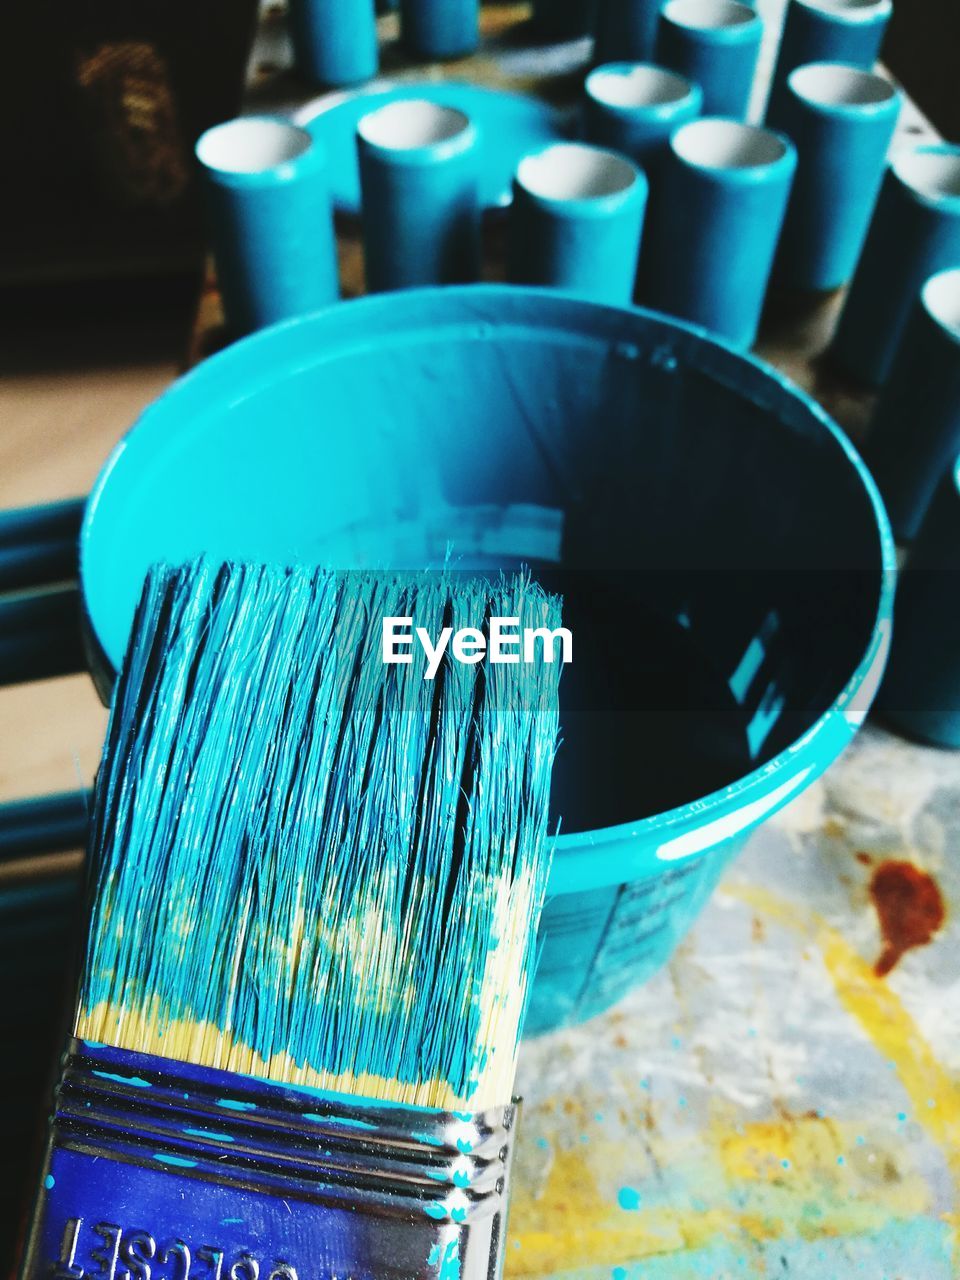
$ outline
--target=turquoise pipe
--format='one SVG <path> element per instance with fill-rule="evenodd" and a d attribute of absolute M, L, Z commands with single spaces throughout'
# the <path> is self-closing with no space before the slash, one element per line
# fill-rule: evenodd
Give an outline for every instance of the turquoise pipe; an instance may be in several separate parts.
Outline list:
<path fill-rule="evenodd" d="M 867 385 L 879 387 L 885 382 L 922 284 L 939 271 L 960 265 L 960 145 L 929 144 L 899 152 L 888 167 L 869 232 L 830 349 L 833 361 Z"/>
<path fill-rule="evenodd" d="M 479 42 L 479 0 L 400 0 L 401 37 L 405 46 L 414 57 L 429 60 L 444 60 L 465 57 L 475 50 Z"/>
<path fill-rule="evenodd" d="M 586 77 L 583 102 L 584 136 L 589 142 L 621 152 L 642 166 L 656 165 L 667 151 L 671 135 L 678 126 L 697 117 L 702 110 L 703 96 L 700 87 L 679 74 L 651 64 L 616 62 L 597 67 Z"/>
<path fill-rule="evenodd" d="M 660 173 L 641 263 L 641 296 L 648 305 L 700 325 L 737 346 L 749 348 L 755 340 L 796 167 L 796 150 L 785 136 L 727 119 L 702 118 L 676 129 Z"/>
<path fill-rule="evenodd" d="M 480 268 L 480 161 L 477 129 L 462 111 L 425 99 L 394 100 L 361 118 L 357 130 L 362 199 L 362 216 L 367 290 L 373 292 L 437 284 L 465 283 L 477 279 Z"/>
<path fill-rule="evenodd" d="M 865 449 L 865 457 L 884 498 L 896 539 L 907 544 L 917 536 L 927 509 L 942 478 L 960 452 L 960 267 L 931 277 L 920 292 L 877 405 Z"/>
<path fill-rule="evenodd" d="M 879 704 L 881 714 L 909 737 L 943 748 L 960 749 L 960 457 L 944 473 L 906 564 L 897 593 L 895 638 Z"/>
<path fill-rule="evenodd" d="M 533 0 L 533 25 L 537 34 L 549 40 L 560 41 L 583 37 L 593 30 L 597 7 L 597 0 Z"/>
<path fill-rule="evenodd" d="M 656 44 L 656 62 L 674 70 L 700 86 L 703 94 L 704 115 L 743 119 L 747 114 L 757 70 L 763 34 L 763 20 L 750 5 L 731 0 L 668 0 L 661 9 Z"/>
<path fill-rule="evenodd" d="M 594 62 L 598 64 L 613 62 L 651 62 L 655 57 L 658 23 L 663 0 L 598 0 L 595 27 Z"/>
<path fill-rule="evenodd" d="M 901 96 L 889 79 L 858 68 L 831 62 L 803 66 L 790 74 L 778 109 L 769 118 L 770 125 L 790 137 L 797 149 L 798 163 L 776 263 L 777 280 L 791 289 L 828 292 L 849 282 L 861 253 L 884 174 L 888 153 L 900 113 Z"/>
<path fill-rule="evenodd" d="M 208 211 L 216 267 L 228 328 L 236 335 L 325 306 L 339 297 L 338 269 L 329 183 L 323 149 L 306 130 L 277 117 L 259 116 L 235 119 L 207 130 L 196 143 L 196 152 L 205 180 Z"/>
<path fill-rule="evenodd" d="M 628 306 L 633 296 L 648 189 L 646 176 L 625 157 L 600 148 L 569 143 L 557 144 L 520 162 L 514 186 L 514 200 L 510 213 L 510 278 L 514 283 L 551 286 L 594 301 Z"/>
<path fill-rule="evenodd" d="M 801 66 L 826 62 L 847 64 L 870 71 L 875 66 L 893 10 L 892 0 L 848 0 L 844 4 L 833 0 L 788 0 L 771 86 L 770 107 L 774 110 L 792 72 Z"/>
<path fill-rule="evenodd" d="M 84 499 L 70 499 L 61 502 L 0 512 L 0 593 L 74 580 L 78 571 L 78 542 Z"/>
<path fill-rule="evenodd" d="M 375 77 L 379 64 L 379 53 L 374 0 L 289 0 L 289 18 L 297 69 L 308 79 L 323 86 L 336 87 L 357 84 Z"/>

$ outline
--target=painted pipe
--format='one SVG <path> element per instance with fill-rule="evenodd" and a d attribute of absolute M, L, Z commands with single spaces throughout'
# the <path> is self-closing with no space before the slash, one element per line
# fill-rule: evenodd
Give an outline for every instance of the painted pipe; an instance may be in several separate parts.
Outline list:
<path fill-rule="evenodd" d="M 882 715 L 908 736 L 940 747 L 960 749 L 960 458 L 943 475 L 900 580 L 896 595 L 894 634 L 889 666 L 877 704 Z"/>
<path fill-rule="evenodd" d="M 847 283 L 853 275 L 864 242 L 880 188 L 901 105 L 900 93 L 885 77 L 837 63 L 817 63 L 792 71 L 772 125 L 789 136 L 797 148 L 798 164 L 776 265 L 778 279 L 791 288 L 814 291 L 835 289 Z"/>
<path fill-rule="evenodd" d="M 690 320 L 744 349 L 753 345 L 796 166 L 796 152 L 789 139 L 767 129 L 726 119 L 704 118 L 679 127 L 674 133 L 660 179 L 658 197 L 653 205 L 641 268 L 644 300 L 656 309 Z"/>
<path fill-rule="evenodd" d="M 77 791 L 8 802 L 0 805 L 0 864 L 10 863 L 25 858 L 58 852 L 86 848 L 90 813 L 92 809 L 92 792 Z"/>
<path fill-rule="evenodd" d="M 297 68 L 306 78 L 325 86 L 351 85 L 371 79 L 376 75 L 379 63 L 375 0 L 290 0 L 289 12 L 291 33 Z"/>
<path fill-rule="evenodd" d="M 633 294 L 647 194 L 647 179 L 629 160 L 608 150 L 572 143 L 557 144 L 524 159 L 518 167 L 511 219 L 510 278 L 513 283 L 551 286 L 590 300 L 616 305 L 629 303 Z"/>
<path fill-rule="evenodd" d="M 662 0 L 599 0 L 595 26 L 594 61 L 599 64 L 614 62 L 651 62 L 655 57 L 658 24 Z"/>
<path fill-rule="evenodd" d="M 357 128 L 362 195 L 366 279 L 369 292 L 432 284 L 466 283 L 478 279 L 480 260 L 480 218 L 477 132 L 465 113 L 424 99 L 394 101 L 362 117 Z"/>
<path fill-rule="evenodd" d="M 876 63 L 893 8 L 892 0 L 790 0 L 786 11 L 780 44 L 771 85 L 770 105 L 773 111 L 792 71 L 799 67 L 813 63 L 836 62 L 872 70 Z"/>
<path fill-rule="evenodd" d="M 960 147 L 937 143 L 901 153 L 892 161 L 884 180 L 876 210 L 831 349 L 832 356 L 839 365 L 867 384 L 880 387 L 887 377 L 917 296 L 925 281 L 938 272 L 960 264 Z"/>
<path fill-rule="evenodd" d="M 875 413 L 865 455 L 885 501 L 895 536 L 903 543 L 914 539 L 943 474 L 960 452 L 960 268 L 934 275 L 921 289 Z"/>
<path fill-rule="evenodd" d="M 414 57 L 427 60 L 447 60 L 466 56 L 475 50 L 479 41 L 479 0 L 400 0 L 401 38 L 407 49 Z"/>
<path fill-rule="evenodd" d="M 339 283 L 332 211 L 324 153 L 308 131 L 277 117 L 253 116 L 236 119 L 207 130 L 196 143 L 196 154 L 204 173 L 217 274 L 229 330 L 238 335 L 320 308 L 339 299 Z"/>
<path fill-rule="evenodd" d="M 657 39 L 657 62 L 680 73 L 701 87 L 703 94 L 703 110 L 706 115 L 745 119 L 752 93 L 763 35 L 763 22 L 753 8 L 736 0 L 668 0 L 661 11 Z"/>
<path fill-rule="evenodd" d="M 560 41 L 579 38 L 588 35 L 593 29 L 596 20 L 597 0 L 533 0 L 533 25 L 537 33 L 550 40 Z"/>
<path fill-rule="evenodd" d="M 80 497 L 54 503 L 0 512 L 0 592 L 7 592 L 77 579 L 78 571 L 78 541 L 85 500 Z"/>
<path fill-rule="evenodd" d="M 584 133 L 589 142 L 618 151 L 642 165 L 654 163 L 665 154 L 672 133 L 676 127 L 699 116 L 702 104 L 702 92 L 699 86 L 675 72 L 645 63 L 613 63 L 598 67 L 587 76 L 584 93 Z"/>
<path fill-rule="evenodd" d="M 18 593 L 0 600 L 0 685 L 28 682 L 81 672 L 86 666 L 81 629 L 81 602 L 79 589 L 74 585 L 39 590 L 31 593 Z"/>

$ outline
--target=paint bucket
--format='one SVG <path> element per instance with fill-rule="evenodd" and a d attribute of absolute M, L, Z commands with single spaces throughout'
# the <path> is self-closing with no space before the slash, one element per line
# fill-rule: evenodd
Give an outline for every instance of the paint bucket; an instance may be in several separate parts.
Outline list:
<path fill-rule="evenodd" d="M 556 811 L 563 815 L 543 927 L 543 951 L 528 1026 L 535 1033 L 597 1014 L 663 965 L 752 829 L 814 780 L 850 742 L 872 701 L 886 655 L 893 583 L 893 543 L 876 491 L 851 445 L 824 412 L 775 372 L 699 331 L 646 312 L 597 305 L 545 290 L 482 286 L 376 295 L 262 332 L 207 360 L 148 409 L 108 461 L 88 504 L 82 531 L 81 567 L 90 654 L 101 691 L 111 686 L 146 565 L 193 554 L 328 562 L 339 566 L 443 564 L 449 544 L 458 566 L 480 570 L 527 565 L 564 594 L 575 655 L 562 680 L 564 736 L 555 776 Z"/>

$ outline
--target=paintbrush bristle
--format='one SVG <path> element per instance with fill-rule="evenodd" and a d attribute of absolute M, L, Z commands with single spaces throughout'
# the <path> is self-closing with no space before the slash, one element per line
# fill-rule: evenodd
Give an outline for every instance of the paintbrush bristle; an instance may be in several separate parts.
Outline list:
<path fill-rule="evenodd" d="M 147 580 L 115 699 L 97 794 L 92 843 L 93 893 L 90 930 L 76 1031 L 81 1038 L 287 1083 L 422 1106 L 477 1110 L 509 1101 L 548 868 L 548 789 L 557 735 L 558 665 L 467 665 L 446 659 L 434 681 L 424 680 L 423 664 L 386 665 L 381 654 L 382 618 L 409 615 L 436 636 L 442 626 L 482 626 L 493 615 L 519 617 L 525 627 L 559 626 L 559 602 L 519 574 L 493 585 L 444 573 L 401 576 L 197 562 L 179 569 L 154 569 Z"/>

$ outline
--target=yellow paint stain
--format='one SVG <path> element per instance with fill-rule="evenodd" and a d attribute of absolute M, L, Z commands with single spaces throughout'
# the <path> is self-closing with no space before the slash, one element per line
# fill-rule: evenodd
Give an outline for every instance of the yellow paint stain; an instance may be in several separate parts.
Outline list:
<path fill-rule="evenodd" d="M 875 1165 L 866 1165 L 867 1152 L 859 1169 L 837 1166 L 837 1152 L 856 1148 L 854 1132 L 811 1116 L 747 1126 L 738 1134 L 721 1106 L 712 1113 L 707 1131 L 690 1144 L 658 1143 L 657 1161 L 670 1171 L 670 1196 L 644 1202 L 641 1182 L 641 1209 L 627 1212 L 616 1203 L 614 1187 L 602 1188 L 593 1170 L 622 1167 L 624 1143 L 591 1139 L 589 1164 L 582 1147 L 555 1151 L 553 1164 L 540 1193 L 518 1184 L 511 1212 L 511 1246 L 507 1252 L 506 1275 L 514 1280 L 589 1266 L 616 1266 L 657 1256 L 690 1253 L 722 1241 L 747 1247 L 750 1242 L 795 1239 L 841 1238 L 881 1231 L 893 1220 L 913 1217 L 929 1210 L 929 1190 L 921 1174 L 899 1170 L 880 1153 Z"/>
<path fill-rule="evenodd" d="M 728 1184 L 748 1185 L 751 1204 L 782 1223 L 785 1217 L 784 1194 L 796 1205 L 814 1206 L 818 1212 L 802 1214 L 798 1221 L 799 1234 L 810 1236 L 847 1233 L 881 1226 L 892 1217 L 917 1216 L 930 1211 L 930 1192 L 926 1180 L 912 1167 L 904 1167 L 905 1153 L 887 1151 L 875 1143 L 865 1146 L 855 1126 L 812 1114 L 797 1116 L 785 1115 L 775 1120 L 748 1124 L 735 1129 L 725 1123 L 710 1126 Z"/>
<path fill-rule="evenodd" d="M 794 933 L 814 938 L 843 1009 L 855 1020 L 885 1059 L 893 1063 L 899 1080 L 912 1105 L 915 1119 L 941 1149 L 956 1189 L 960 1196 L 960 1085 L 939 1062 L 902 1001 L 885 979 L 878 978 L 867 961 L 831 926 L 817 913 L 802 913 L 795 903 L 756 886 L 728 886 L 725 891 L 743 904 Z"/>
<path fill-rule="evenodd" d="M 798 1121 L 775 1121 L 746 1125 L 739 1132 L 723 1129 L 719 1138 L 719 1149 L 726 1176 L 731 1180 L 775 1180 L 783 1177 L 785 1160 L 796 1175 L 805 1176 L 836 1161 L 843 1148 L 837 1138 L 835 1128 L 831 1122 L 805 1119 Z"/>
<path fill-rule="evenodd" d="M 557 1151 L 543 1195 L 534 1197 L 517 1187 L 511 1210 L 511 1246 L 507 1252 L 505 1276 L 521 1277 L 602 1264 L 613 1265 L 703 1245 L 727 1229 L 723 1212 L 683 1213 L 661 1206 L 629 1212 L 621 1209 L 610 1195 L 602 1192 L 581 1150 Z M 602 1152 L 601 1144 L 594 1144 L 594 1159 Z M 619 1148 L 610 1148 L 610 1161 L 615 1160 Z"/>

